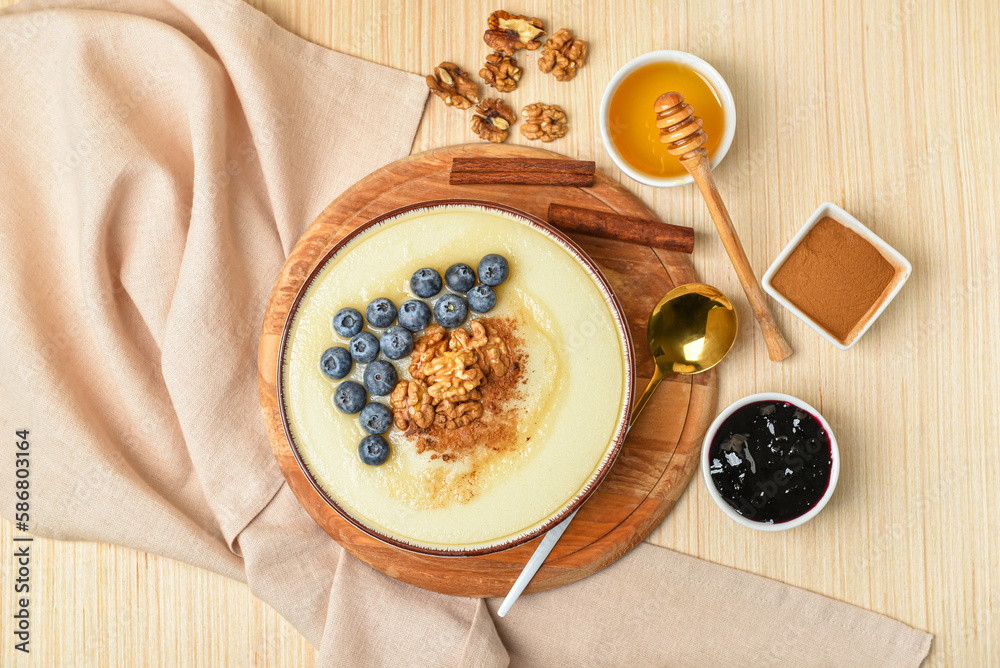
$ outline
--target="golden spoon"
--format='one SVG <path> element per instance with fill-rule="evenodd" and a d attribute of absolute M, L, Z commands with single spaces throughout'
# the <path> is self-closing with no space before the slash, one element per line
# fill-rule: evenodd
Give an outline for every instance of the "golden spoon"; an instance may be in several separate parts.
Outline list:
<path fill-rule="evenodd" d="M 781 361 L 792 354 L 792 350 L 778 328 L 768 307 L 765 296 L 749 262 L 726 207 L 716 187 L 704 145 L 707 141 L 707 135 L 702 129 L 703 120 L 695 116 L 693 108 L 685 102 L 681 93 L 669 92 L 660 96 L 655 102 L 656 125 L 660 130 L 659 140 L 667 145 L 668 152 L 677 157 L 695 180 L 704 198 L 722 241 L 760 327 L 771 361 Z"/>
<path fill-rule="evenodd" d="M 699 283 L 691 283 L 674 288 L 664 296 L 652 311 L 647 326 L 647 341 L 656 366 L 653 377 L 632 409 L 629 421 L 630 430 L 656 388 L 665 377 L 676 374 L 698 374 L 711 368 L 722 360 L 734 344 L 737 331 L 737 318 L 731 302 L 722 292 L 711 286 Z M 498 609 L 498 616 L 504 617 L 542 565 L 575 516 L 575 512 L 546 533 Z"/>
<path fill-rule="evenodd" d="M 735 341 L 738 327 L 737 317 L 731 301 L 718 289 L 702 283 L 690 283 L 676 288 L 667 293 L 652 311 L 647 326 L 647 341 L 656 366 L 652 379 L 633 407 L 630 419 L 630 428 L 658 385 L 667 375 L 680 374 L 689 375 L 703 372 L 718 364 L 728 353 Z"/>

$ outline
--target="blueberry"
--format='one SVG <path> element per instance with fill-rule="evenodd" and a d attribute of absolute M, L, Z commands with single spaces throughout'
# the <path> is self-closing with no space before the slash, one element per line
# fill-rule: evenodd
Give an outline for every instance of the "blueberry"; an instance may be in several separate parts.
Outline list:
<path fill-rule="evenodd" d="M 377 396 L 385 396 L 390 394 L 395 387 L 398 380 L 398 376 L 395 367 L 390 362 L 383 360 L 376 360 L 367 365 L 363 375 L 364 385 L 370 394 Z"/>
<path fill-rule="evenodd" d="M 430 308 L 425 302 L 418 300 L 411 300 L 402 304 L 399 310 L 398 316 L 399 324 L 403 327 L 412 332 L 416 332 L 425 329 L 430 325 L 432 318 L 432 313 Z"/>
<path fill-rule="evenodd" d="M 362 329 L 364 322 L 362 315 L 359 311 L 353 308 L 342 308 L 337 312 L 333 318 L 333 327 L 337 334 L 344 338 L 350 338 L 358 334 Z"/>
<path fill-rule="evenodd" d="M 393 414 L 390 408 L 383 404 L 376 402 L 370 402 L 362 410 L 359 417 L 362 428 L 370 434 L 382 434 L 386 432 L 391 428 L 393 420 Z"/>
<path fill-rule="evenodd" d="M 482 258 L 478 266 L 478 273 L 480 281 L 488 286 L 495 287 L 503 283 L 509 277 L 509 266 L 507 261 L 503 256 L 496 254 L 489 254 Z"/>
<path fill-rule="evenodd" d="M 346 381 L 338 385 L 334 393 L 334 404 L 339 411 L 346 414 L 352 414 L 357 413 L 364 407 L 367 397 L 364 387 L 355 381 Z"/>
<path fill-rule="evenodd" d="M 397 310 L 392 301 L 384 297 L 380 297 L 373 300 L 366 308 L 366 316 L 368 321 L 371 326 L 379 328 L 385 328 L 390 326 L 395 321 L 397 314 Z"/>
<path fill-rule="evenodd" d="M 464 299 L 457 295 L 453 294 L 446 294 L 436 301 L 434 308 L 434 314 L 437 321 L 442 327 L 459 327 L 464 323 L 467 316 L 467 306 Z"/>
<path fill-rule="evenodd" d="M 467 296 L 469 307 L 474 311 L 478 313 L 487 313 L 495 307 L 497 302 L 497 296 L 492 287 L 484 284 L 479 284 L 470 290 Z"/>
<path fill-rule="evenodd" d="M 351 356 L 347 349 L 343 347 L 338 346 L 329 348 L 322 353 L 320 361 L 320 369 L 328 378 L 336 380 L 342 379 L 350 373 L 353 363 Z"/>
<path fill-rule="evenodd" d="M 390 451 L 390 447 L 388 443 L 381 435 L 376 434 L 372 434 L 365 437 L 361 442 L 359 446 L 359 455 L 363 463 L 372 466 L 379 466 L 389 459 Z"/>
<path fill-rule="evenodd" d="M 410 282 L 410 286 L 412 290 L 417 296 L 425 298 L 431 297 L 439 293 L 442 288 L 442 279 L 440 274 L 435 270 L 431 268 L 423 268 L 416 271 L 411 278 Z"/>
<path fill-rule="evenodd" d="M 475 285 L 476 279 L 476 275 L 473 270 L 469 265 L 462 263 L 457 263 L 448 268 L 445 274 L 445 281 L 450 289 L 456 292 L 466 293 Z"/>
<path fill-rule="evenodd" d="M 414 345 L 413 338 L 411 332 L 399 326 L 392 326 L 383 333 L 381 340 L 381 348 L 382 352 L 388 359 L 393 360 L 401 359 L 412 352 Z"/>
<path fill-rule="evenodd" d="M 349 345 L 350 353 L 355 362 L 361 364 L 365 364 L 371 362 L 377 358 L 380 346 L 378 338 L 369 332 L 361 332 L 351 339 Z"/>

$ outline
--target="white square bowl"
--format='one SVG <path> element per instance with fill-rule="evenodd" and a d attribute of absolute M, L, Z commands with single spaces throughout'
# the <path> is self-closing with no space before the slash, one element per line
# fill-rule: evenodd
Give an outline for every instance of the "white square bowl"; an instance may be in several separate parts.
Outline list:
<path fill-rule="evenodd" d="M 805 322 L 840 350 L 849 350 L 870 327 L 895 297 L 911 274 L 912 266 L 902 255 L 845 210 L 830 202 L 824 202 L 818 208 L 773 262 L 763 277 L 762 285 L 766 292 L 783 306 Z M 871 243 L 893 267 L 895 272 L 894 277 L 880 299 L 859 322 L 843 341 L 837 338 L 794 305 L 770 283 L 773 277 L 792 252 L 802 241 L 805 236 L 818 222 L 827 217 L 831 218 L 847 227 Z"/>

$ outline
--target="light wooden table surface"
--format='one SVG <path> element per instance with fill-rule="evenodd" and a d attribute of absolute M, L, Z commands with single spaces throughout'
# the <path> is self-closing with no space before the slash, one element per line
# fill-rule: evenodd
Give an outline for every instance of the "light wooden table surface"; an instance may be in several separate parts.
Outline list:
<path fill-rule="evenodd" d="M 722 370 L 720 407 L 753 391 L 783 391 L 818 406 L 836 430 L 844 463 L 832 504 L 809 525 L 787 532 L 767 535 L 742 528 L 719 512 L 697 478 L 650 542 L 760 574 L 877 611 L 936 634 L 928 666 L 997 666 L 1000 655 L 1000 438 L 998 434 L 998 274 L 1000 5 L 995 0 L 858 2 L 707 0 L 684 2 L 525 2 L 505 8 L 541 17 L 552 30 L 567 26 L 591 44 L 589 62 L 574 81 L 561 84 L 535 70 L 533 53 L 520 89 L 506 97 L 518 108 L 534 100 L 561 104 L 569 114 L 572 131 L 552 148 L 588 160 L 621 179 L 668 221 L 693 226 L 698 233 L 694 262 L 702 277 L 735 298 L 744 328 Z M 739 113 L 734 147 L 714 174 L 759 276 L 820 202 L 833 200 L 867 224 L 913 262 L 913 276 L 896 300 L 853 351 L 840 352 L 775 304 L 776 316 L 797 353 L 784 363 L 772 364 L 695 186 L 658 190 L 632 183 L 616 169 L 602 148 L 597 130 L 597 109 L 605 84 L 619 67 L 640 53 L 665 48 L 687 50 L 707 59 L 728 79 Z M 187 665 L 313 665 L 313 649 L 271 609 L 251 597 L 245 586 L 176 562 L 108 545 L 34 543 L 34 664 Z M 412 72 L 426 73 L 443 59 L 477 72 L 487 49 L 480 39 L 491 5 L 480 2 L 411 2 L 392 6 L 357 0 L 252 0 L 281 26 L 322 45 Z M 413 151 L 474 140 L 462 115 L 432 98 L 421 125 Z M 11 526 L 3 521 L 0 533 L 3 615 L 8 629 Z M 6 630 L 0 644 L 0 665 L 22 665 Z"/>

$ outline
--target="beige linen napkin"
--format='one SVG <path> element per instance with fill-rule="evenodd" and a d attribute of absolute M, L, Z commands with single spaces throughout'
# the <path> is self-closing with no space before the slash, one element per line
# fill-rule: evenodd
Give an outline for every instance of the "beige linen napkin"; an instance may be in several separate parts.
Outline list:
<path fill-rule="evenodd" d="M 646 545 L 599 575 L 554 592 L 525 597 L 503 621 L 494 616 L 495 602 L 448 597 L 419 590 L 382 576 L 345 553 L 315 525 L 289 492 L 271 456 L 256 399 L 256 339 L 270 289 L 287 253 L 315 215 L 350 184 L 381 165 L 408 154 L 426 97 L 423 79 L 325 50 L 288 34 L 238 0 L 81 0 L 60 3 L 24 2 L 0 14 L 0 379 L 0 428 L 32 430 L 32 532 L 61 539 L 109 541 L 178 559 L 248 582 L 251 590 L 295 624 L 330 665 L 758 665 L 762 664 L 916 666 L 929 649 L 930 636 L 886 618 L 791 587 Z M 13 518 L 13 476 L 1 476 L 3 517 Z"/>

